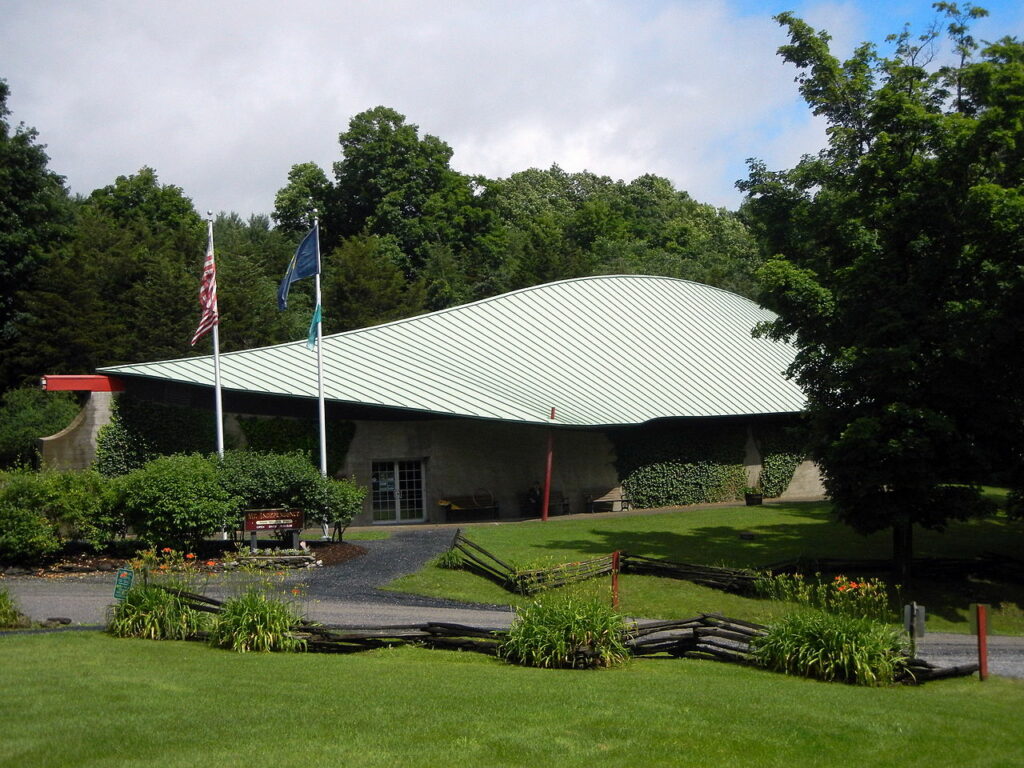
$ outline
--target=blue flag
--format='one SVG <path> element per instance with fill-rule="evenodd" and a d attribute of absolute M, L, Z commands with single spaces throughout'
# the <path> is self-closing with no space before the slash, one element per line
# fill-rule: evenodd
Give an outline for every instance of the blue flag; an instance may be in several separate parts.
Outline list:
<path fill-rule="evenodd" d="M 316 308 L 313 314 L 308 333 L 306 345 L 308 350 L 314 350 L 317 340 L 317 327 L 321 320 L 321 305 L 317 304 Z"/>
<path fill-rule="evenodd" d="M 305 278 L 314 276 L 319 273 L 318 245 L 318 231 L 315 226 L 301 242 L 291 260 L 287 271 L 279 286 L 278 295 L 278 309 L 284 311 L 287 307 L 287 299 L 290 287 L 293 282 Z"/>

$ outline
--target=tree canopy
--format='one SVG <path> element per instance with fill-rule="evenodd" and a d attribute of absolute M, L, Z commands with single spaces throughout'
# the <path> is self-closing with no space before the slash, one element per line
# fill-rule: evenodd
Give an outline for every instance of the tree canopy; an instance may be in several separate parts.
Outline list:
<path fill-rule="evenodd" d="M 62 177 L 47 169 L 48 161 L 44 146 L 37 143 L 37 131 L 20 124 L 12 130 L 8 122 L 10 111 L 7 105 L 9 90 L 6 81 L 0 79 L 0 339 L 4 343 L 11 343 L 13 331 L 10 325 L 14 308 L 14 294 L 34 273 L 44 261 L 46 248 L 61 238 L 67 222 L 67 196 Z"/>
<path fill-rule="evenodd" d="M 287 312 L 277 313 L 273 296 L 293 251 L 316 215 L 320 216 L 325 330 L 332 333 L 444 308 L 544 282 L 594 274 L 643 273 L 693 279 L 751 295 L 760 254 L 744 219 L 737 213 L 700 204 L 664 178 L 648 173 L 628 183 L 587 171 L 526 169 L 501 180 L 467 176 L 451 168 L 452 148 L 440 138 L 425 133 L 392 108 L 380 106 L 355 115 L 339 136 L 339 158 L 327 171 L 308 161 L 293 165 L 277 195 L 272 218 L 223 213 L 214 221 L 222 350 L 228 351 L 305 338 L 312 306 L 312 280 L 295 284 Z M 22 212 L 5 220 L 7 196 L 0 203 L 0 222 L 15 222 L 0 239 L 8 277 L 3 282 L 6 342 L 0 349 L 0 391 L 35 381 L 43 373 L 88 372 L 105 365 L 209 353 L 209 337 L 188 345 L 201 313 L 196 299 L 206 241 L 205 225 L 182 188 L 164 182 L 147 166 L 83 197 L 68 199 L 31 131 L 20 127 L 12 136 L 3 123 L 4 135 L 7 166 L 31 159 Z"/>
<path fill-rule="evenodd" d="M 1003 469 L 1019 492 L 1024 429 L 1020 308 L 1024 302 L 1024 45 L 1009 37 L 980 49 L 969 33 L 970 21 L 986 11 L 937 2 L 955 51 L 954 64 L 934 67 L 931 56 L 941 30 L 936 26 L 915 39 L 908 29 L 889 38 L 894 52 L 886 57 L 865 43 L 843 62 L 830 53 L 829 37 L 788 12 L 775 17 L 790 35 L 779 55 L 797 67 L 799 90 L 813 112 L 827 120 L 828 147 L 785 171 L 769 171 L 761 161 L 751 161 L 749 178 L 739 184 L 748 195 L 744 211 L 771 257 L 760 271 L 761 301 L 780 315 L 761 332 L 792 341 L 799 350 L 790 372 L 806 391 L 813 447 L 838 515 L 861 532 L 893 527 L 896 556 L 907 562 L 912 523 L 932 528 L 987 508 L 976 487 Z"/>

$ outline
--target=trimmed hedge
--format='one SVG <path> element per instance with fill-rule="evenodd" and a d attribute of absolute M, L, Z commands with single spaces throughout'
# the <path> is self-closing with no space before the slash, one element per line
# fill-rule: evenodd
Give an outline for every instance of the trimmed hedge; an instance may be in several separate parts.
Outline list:
<path fill-rule="evenodd" d="M 0 561 L 36 562 L 57 551 L 66 543 L 72 541 L 81 542 L 96 550 L 124 530 L 123 520 L 116 514 L 108 481 L 95 471 L 48 471 L 36 472 L 21 470 L 0 474 Z"/>
<path fill-rule="evenodd" d="M 32 510 L 19 507 L 9 502 L 0 500 L 0 562 L 29 564 L 37 562 L 60 549 L 60 544 L 55 528 L 44 516 Z"/>
<path fill-rule="evenodd" d="M 287 506 L 303 509 L 311 521 L 323 519 L 347 525 L 359 510 L 366 491 L 349 481 L 321 477 L 308 456 L 301 454 L 269 454 L 230 450 L 223 459 L 197 454 L 179 454 L 153 459 L 140 468 L 110 480 L 96 471 L 16 471 L 0 473 L 0 562 L 34 563 L 58 552 L 66 543 L 78 540 L 97 550 L 125 532 L 129 524 L 144 544 L 188 548 L 225 525 L 231 527 L 239 523 L 241 509 Z"/>

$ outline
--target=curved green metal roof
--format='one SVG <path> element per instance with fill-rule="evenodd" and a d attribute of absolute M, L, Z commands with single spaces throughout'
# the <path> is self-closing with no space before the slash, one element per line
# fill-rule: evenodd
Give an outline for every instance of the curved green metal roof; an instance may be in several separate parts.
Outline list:
<path fill-rule="evenodd" d="M 549 423 L 550 408 L 557 408 L 556 425 L 599 426 L 635 424 L 663 417 L 699 417 L 798 412 L 805 406 L 803 392 L 783 375 L 795 352 L 788 344 L 750 337 L 755 324 L 775 316 L 746 298 L 710 286 L 671 278 L 627 275 L 579 278 L 532 287 L 441 311 L 378 326 L 327 336 L 323 340 L 325 395 L 327 400 L 441 414 L 527 423 Z M 317 397 L 316 355 L 301 341 L 221 355 L 222 387 L 227 390 L 306 398 Z M 103 373 L 213 386 L 212 356 L 102 368 Z"/>

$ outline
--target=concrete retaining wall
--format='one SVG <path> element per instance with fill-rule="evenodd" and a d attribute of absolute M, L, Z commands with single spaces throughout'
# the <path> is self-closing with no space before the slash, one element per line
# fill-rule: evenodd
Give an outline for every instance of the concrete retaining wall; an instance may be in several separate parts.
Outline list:
<path fill-rule="evenodd" d="M 84 406 L 69 426 L 57 434 L 39 439 L 39 444 L 43 466 L 55 469 L 85 469 L 91 466 L 96 456 L 97 435 L 101 427 L 109 423 L 111 419 L 111 408 L 115 392 L 91 392 Z"/>

